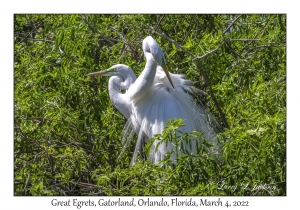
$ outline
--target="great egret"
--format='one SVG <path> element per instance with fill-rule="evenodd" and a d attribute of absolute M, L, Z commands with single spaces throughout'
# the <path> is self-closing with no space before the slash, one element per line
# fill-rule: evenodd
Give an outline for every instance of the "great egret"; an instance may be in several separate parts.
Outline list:
<path fill-rule="evenodd" d="M 107 70 L 91 73 L 87 76 L 94 76 L 99 75 L 108 76 L 112 76 L 109 81 L 109 92 L 110 98 L 115 106 L 129 121 L 133 126 L 134 132 L 138 134 L 138 139 L 132 163 L 135 161 L 139 148 L 141 148 L 142 141 L 145 137 L 146 142 L 156 134 L 161 134 L 164 129 L 165 123 L 172 119 L 180 118 L 184 120 L 185 125 L 179 129 L 183 133 L 189 133 L 193 131 L 203 132 L 205 138 L 210 141 L 213 141 L 215 136 L 214 128 L 208 123 L 209 112 L 195 103 L 192 97 L 189 93 L 193 92 L 192 86 L 192 82 L 184 79 L 184 75 L 173 74 L 169 74 L 166 66 L 166 62 L 163 51 L 152 37 L 148 36 L 143 41 L 143 51 L 147 61 L 145 68 L 137 80 L 132 69 L 125 65 L 119 64 L 113 66 Z M 156 146 L 160 140 L 155 140 L 151 149 L 150 156 L 150 160 L 156 163 L 164 158 L 170 150 L 174 149 L 174 144 L 160 143 L 156 151 Z M 196 152 L 196 143 L 194 140 L 191 145 L 184 145 L 185 149 L 195 154 Z M 121 94 L 120 88 L 127 91 Z M 172 154 L 171 159 L 173 160 L 177 157 Z"/>
<path fill-rule="evenodd" d="M 122 93 L 120 90 L 128 90 L 129 87 L 135 82 L 136 78 L 135 74 L 131 68 L 125 65 L 121 64 L 117 64 L 106 70 L 90 73 L 86 75 L 89 76 L 95 76 L 99 75 L 106 76 L 110 76 L 108 87 L 109 93 L 110 98 L 115 107 L 116 107 L 126 119 L 130 119 L 129 118 L 131 114 L 131 104 L 127 95 Z"/>

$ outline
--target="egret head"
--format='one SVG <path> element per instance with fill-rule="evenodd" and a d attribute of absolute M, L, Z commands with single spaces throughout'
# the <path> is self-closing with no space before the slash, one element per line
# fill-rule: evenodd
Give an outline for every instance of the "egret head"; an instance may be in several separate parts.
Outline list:
<path fill-rule="evenodd" d="M 90 73 L 85 76 L 99 76 L 97 75 L 104 76 L 118 76 L 122 83 L 123 83 L 122 85 L 126 90 L 136 79 L 136 77 L 132 69 L 129 67 L 123 64 L 116 64 L 108 69 L 100 71 Z"/>
<path fill-rule="evenodd" d="M 104 76 L 122 76 L 127 75 L 133 73 L 132 69 L 129 67 L 123 64 L 116 64 L 108 69 L 100 71 L 90 73 L 85 76 L 99 76 L 97 75 Z"/>
<path fill-rule="evenodd" d="M 143 48 L 144 54 L 149 53 L 151 53 L 158 65 L 162 67 L 170 82 L 173 88 L 174 88 L 174 86 L 169 73 L 166 64 L 166 60 L 163 51 L 155 40 L 150 36 L 147 36 L 143 41 Z"/>

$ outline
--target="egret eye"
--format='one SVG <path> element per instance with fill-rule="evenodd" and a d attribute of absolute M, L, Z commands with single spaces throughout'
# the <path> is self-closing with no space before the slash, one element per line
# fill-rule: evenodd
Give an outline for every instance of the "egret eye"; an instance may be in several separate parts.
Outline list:
<path fill-rule="evenodd" d="M 115 73 L 116 71 L 116 69 L 114 68 L 109 68 L 111 69 L 107 69 L 106 71 L 111 73 Z"/>

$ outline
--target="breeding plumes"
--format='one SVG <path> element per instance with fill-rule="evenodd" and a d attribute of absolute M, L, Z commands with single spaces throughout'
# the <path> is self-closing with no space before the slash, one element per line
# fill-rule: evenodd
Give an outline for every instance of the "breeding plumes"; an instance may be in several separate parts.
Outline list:
<path fill-rule="evenodd" d="M 108 87 L 110 98 L 115 107 L 128 119 L 125 129 L 129 134 L 124 141 L 125 146 L 132 137 L 134 133 L 138 134 L 138 138 L 135 151 L 132 160 L 132 165 L 136 160 L 137 155 L 143 146 L 144 141 L 148 142 L 156 134 L 161 134 L 165 127 L 165 123 L 172 119 L 183 118 L 185 126 L 179 128 L 181 133 L 190 133 L 193 131 L 203 132 L 205 139 L 213 143 L 215 138 L 215 130 L 210 121 L 216 122 L 213 116 L 202 106 L 194 102 L 193 98 L 190 94 L 201 91 L 192 87 L 192 82 L 185 79 L 183 75 L 169 73 L 166 66 L 166 62 L 163 51 L 152 37 L 148 36 L 143 41 L 143 49 L 146 60 L 146 66 L 140 75 L 137 79 L 131 68 L 122 64 L 118 64 L 113 66 L 107 70 L 88 74 L 88 76 L 94 76 L 98 75 L 111 76 Z M 160 140 L 155 140 L 150 151 L 150 160 L 156 163 L 166 157 L 167 153 L 175 148 L 173 142 L 165 143 L 159 143 Z M 196 153 L 196 138 L 192 142 L 183 144 L 183 148 L 177 148 L 180 154 L 183 149 L 194 154 Z M 170 159 L 175 160 L 176 156 L 173 154 Z M 124 94 L 119 90 L 127 90 Z"/>

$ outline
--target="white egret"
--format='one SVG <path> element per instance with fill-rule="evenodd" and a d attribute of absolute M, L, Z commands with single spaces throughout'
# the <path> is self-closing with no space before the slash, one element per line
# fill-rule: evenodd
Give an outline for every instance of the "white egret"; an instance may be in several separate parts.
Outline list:
<path fill-rule="evenodd" d="M 147 141 L 156 134 L 161 134 L 164 129 L 165 123 L 172 119 L 180 118 L 184 120 L 185 125 L 179 129 L 183 133 L 189 133 L 193 131 L 203 132 L 205 138 L 210 141 L 214 141 L 215 133 L 214 129 L 209 122 L 209 112 L 202 107 L 200 107 L 194 102 L 192 97 L 189 93 L 193 92 L 192 87 L 192 82 L 184 79 L 184 75 L 173 74 L 169 74 L 166 66 L 166 62 L 163 51 L 152 37 L 148 36 L 143 41 L 143 49 L 147 62 L 144 70 L 136 80 L 132 69 L 125 65 L 121 64 L 115 65 L 107 70 L 91 73 L 87 76 L 94 76 L 99 75 L 108 76 L 112 76 L 109 81 L 109 93 L 111 101 L 120 112 L 128 119 L 130 124 L 132 123 L 134 132 L 138 134 L 138 139 L 132 163 L 135 161 L 139 148 L 141 148 L 142 141 L 145 137 Z M 159 145 L 156 151 L 155 147 L 159 142 L 159 140 L 155 140 L 151 149 L 150 156 L 150 160 L 156 163 L 164 158 L 170 150 L 174 149 L 174 145 L 170 143 L 168 144 L 164 143 Z M 184 145 L 189 152 L 196 154 L 196 143 L 195 141 L 190 145 Z M 123 95 L 119 89 L 127 90 Z M 176 156 L 172 155 L 170 159 L 174 160 Z"/>
<path fill-rule="evenodd" d="M 95 76 L 99 75 L 106 76 L 111 76 L 109 80 L 108 91 L 109 89 L 109 95 L 111 100 L 114 105 L 121 113 L 128 120 L 131 114 L 131 104 L 127 95 L 122 93 L 120 90 L 128 90 L 129 87 L 135 82 L 136 78 L 135 74 L 131 68 L 125 65 L 121 64 L 117 64 L 106 70 L 90 73 L 86 75 L 89 76 Z"/>

